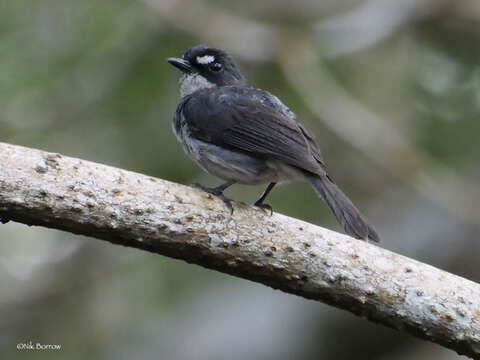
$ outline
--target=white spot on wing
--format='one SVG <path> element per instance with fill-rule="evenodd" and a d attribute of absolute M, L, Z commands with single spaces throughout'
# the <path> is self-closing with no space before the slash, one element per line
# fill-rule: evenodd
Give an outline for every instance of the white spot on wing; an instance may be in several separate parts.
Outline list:
<path fill-rule="evenodd" d="M 196 61 L 200 64 L 209 64 L 215 61 L 215 57 L 211 55 L 206 55 L 202 56 L 197 56 Z"/>

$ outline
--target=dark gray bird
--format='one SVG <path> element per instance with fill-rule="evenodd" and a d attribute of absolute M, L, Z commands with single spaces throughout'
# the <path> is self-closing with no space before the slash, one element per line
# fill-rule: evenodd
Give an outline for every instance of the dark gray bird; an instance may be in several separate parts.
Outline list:
<path fill-rule="evenodd" d="M 228 198 L 223 195 L 223 191 L 234 183 L 249 184 L 269 183 L 265 191 L 254 205 L 272 211 L 271 206 L 263 202 L 277 182 L 301 179 L 308 181 L 325 201 L 347 233 L 356 238 L 378 242 L 379 238 L 377 234 L 349 199 L 339 188 L 328 174 L 326 167 L 313 135 L 297 121 L 294 113 L 275 96 L 267 92 L 247 85 L 245 80 L 231 57 L 221 49 L 200 45 L 187 50 L 182 58 L 169 58 L 168 62 L 183 72 L 180 81 L 180 90 L 182 98 L 176 110 L 173 122 L 173 129 L 187 154 L 205 171 L 227 182 L 215 188 L 209 188 L 196 184 L 205 191 L 220 197 L 233 212 L 233 208 Z"/>

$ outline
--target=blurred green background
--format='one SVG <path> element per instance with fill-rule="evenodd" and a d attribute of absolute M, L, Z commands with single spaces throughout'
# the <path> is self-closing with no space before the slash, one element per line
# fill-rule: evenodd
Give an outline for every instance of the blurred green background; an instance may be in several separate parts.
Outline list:
<path fill-rule="evenodd" d="M 375 225 L 384 240 L 381 246 L 480 282 L 478 255 L 480 154 L 480 46 L 480 2 L 476 0 L 323 0 L 275 1 L 89 0 L 0 1 L 0 140 L 95 161 L 186 184 L 194 182 L 216 185 L 220 181 L 206 175 L 184 155 L 171 130 L 171 119 L 178 99 L 178 73 L 165 62 L 166 57 L 181 55 L 188 47 L 201 43 L 225 48 L 233 55 L 252 85 L 274 92 L 297 113 L 299 119 L 315 133 L 333 177 Z M 0 227 L 0 359 L 331 359 L 458 359 L 456 353 L 368 322 L 343 311 L 179 261 L 61 232 L 9 223 Z M 277 187 L 269 200 L 277 211 L 340 231 L 328 209 L 304 183 Z M 235 199 L 252 203 L 264 188 L 235 186 L 227 193 Z M 60 351 L 17 351 L 16 344 L 30 341 L 63 346 Z"/>

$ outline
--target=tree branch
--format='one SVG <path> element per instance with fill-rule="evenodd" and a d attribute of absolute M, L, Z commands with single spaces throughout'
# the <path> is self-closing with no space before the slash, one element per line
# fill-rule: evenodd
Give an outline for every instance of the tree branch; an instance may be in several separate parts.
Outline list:
<path fill-rule="evenodd" d="M 261 283 L 286 292 L 327 303 L 388 326 L 437 343 L 473 358 L 480 358 L 480 285 L 468 280 L 358 240 L 279 214 L 271 216 L 253 207 L 235 203 L 235 211 L 232 216 L 221 201 L 198 190 L 139 174 L 94 163 L 36 150 L 0 143 L 0 217 L 32 225 L 39 225 L 85 235 L 165 255 Z"/>

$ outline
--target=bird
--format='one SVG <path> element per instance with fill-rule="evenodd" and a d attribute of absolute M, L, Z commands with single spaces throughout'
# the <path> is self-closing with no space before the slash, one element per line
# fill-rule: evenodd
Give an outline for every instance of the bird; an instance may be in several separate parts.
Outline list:
<path fill-rule="evenodd" d="M 326 203 L 346 233 L 355 238 L 375 242 L 381 241 L 378 234 L 352 202 L 336 184 L 328 172 L 314 135 L 297 120 L 295 115 L 287 106 L 271 93 L 249 85 L 231 56 L 225 50 L 205 45 L 197 45 L 185 51 L 181 58 L 171 57 L 166 61 L 181 71 L 179 82 L 181 99 L 174 113 L 172 125 L 173 131 L 188 156 L 206 172 L 226 181 L 222 184 L 212 188 L 197 184 L 193 185 L 220 198 L 233 213 L 233 207 L 230 200 L 223 194 L 226 189 L 236 183 L 249 185 L 268 184 L 262 195 L 255 201 L 254 206 L 274 212 L 272 207 L 264 201 L 276 184 L 296 180 L 303 180 L 309 183 Z"/>

